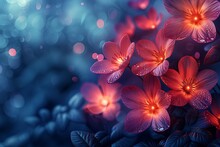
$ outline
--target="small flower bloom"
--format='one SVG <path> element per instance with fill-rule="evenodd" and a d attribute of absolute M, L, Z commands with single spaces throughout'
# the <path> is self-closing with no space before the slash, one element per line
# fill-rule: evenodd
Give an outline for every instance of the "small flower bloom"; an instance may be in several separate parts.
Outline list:
<path fill-rule="evenodd" d="M 139 28 L 143 30 L 154 30 L 160 23 L 162 19 L 162 15 L 157 13 L 157 11 L 153 8 L 151 8 L 147 14 L 147 16 L 139 16 L 135 17 L 135 21 L 138 27 Z"/>
<path fill-rule="evenodd" d="M 156 43 L 155 45 L 152 41 L 146 40 L 142 40 L 138 41 L 137 46 L 136 44 L 138 55 L 140 56 L 145 60 L 136 64 L 132 67 L 132 72 L 137 75 L 140 76 L 146 75 L 147 74 L 151 72 L 155 76 L 160 76 L 167 72 L 167 71 L 169 67 L 169 63 L 166 59 L 170 57 L 173 51 L 174 46 L 175 42 L 174 40 L 169 39 L 165 37 L 164 32 L 163 30 L 160 30 L 157 35 L 156 38 Z"/>
<path fill-rule="evenodd" d="M 169 107 L 171 99 L 170 100 L 170 95 L 161 90 L 161 87 L 160 82 L 158 78 L 151 75 L 147 75 L 144 79 L 144 91 L 141 89 L 135 86 L 128 86 L 123 88 L 122 93 L 122 100 L 125 105 L 129 108 L 132 109 L 127 115 L 125 119 L 125 129 L 129 132 L 138 133 L 142 132 L 148 128 L 150 124 L 154 131 L 160 132 L 164 131 L 168 129 L 170 125 L 170 118 L 168 113 L 166 109 Z"/>
<path fill-rule="evenodd" d="M 117 24 L 115 28 L 117 33 L 116 41 L 117 40 L 118 42 L 121 38 L 122 37 L 126 34 L 128 34 L 130 37 L 133 36 L 135 30 L 135 26 L 133 22 L 132 21 L 131 17 L 127 16 L 126 18 L 126 22 L 125 23 L 121 23 Z"/>
<path fill-rule="evenodd" d="M 103 48 L 103 53 L 106 59 L 103 59 L 105 60 L 95 62 L 90 69 L 93 72 L 99 74 L 109 74 L 107 79 L 108 83 L 112 83 L 119 79 L 122 75 L 125 69 L 128 65 L 130 61 L 132 55 L 134 51 L 135 44 L 130 42 L 128 35 L 124 35 L 126 36 L 123 36 L 118 46 L 116 43 L 110 42 L 105 43 L 104 47 Z"/>
<path fill-rule="evenodd" d="M 219 0 L 195 0 L 191 1 L 181 0 L 176 1 L 172 0 L 163 0 L 165 6 L 167 10 L 173 17 L 170 18 L 165 25 L 165 33 L 169 38 L 174 39 L 181 40 L 191 35 L 192 39 L 199 43 L 206 43 L 210 42 L 214 40 L 216 36 L 216 30 L 215 26 L 213 22 L 218 17 L 220 13 L 220 2 L 217 1 Z"/>
<path fill-rule="evenodd" d="M 120 110 L 120 105 L 116 102 L 119 100 L 120 96 L 120 89 L 121 85 L 117 83 L 112 84 L 108 84 L 104 78 L 100 78 L 99 83 L 100 88 L 96 85 L 91 83 L 84 83 L 81 89 L 81 93 L 88 103 L 89 104 L 86 104 L 84 108 L 93 114 L 101 114 L 102 112 L 103 117 L 108 120 L 114 120 L 118 114 Z"/>
<path fill-rule="evenodd" d="M 194 108 L 199 109 L 206 109 L 210 105 L 212 100 L 211 95 L 209 92 L 216 84 L 218 81 L 218 75 L 214 71 L 206 69 L 207 70 L 203 70 L 198 73 L 198 65 L 196 61 L 193 57 L 187 56 L 183 56 L 180 60 L 178 64 L 179 74 L 176 70 L 170 69 L 161 77 L 163 82 L 170 88 L 173 90 L 169 91 L 172 97 L 172 104 L 176 106 L 183 106 L 189 102 Z"/>
<path fill-rule="evenodd" d="M 149 0 L 130 0 L 129 2 L 129 6 L 130 6 L 135 9 L 142 9 L 142 10 L 146 9 L 149 4 Z"/>
<path fill-rule="evenodd" d="M 212 113 L 211 113 L 208 111 L 206 111 L 204 112 L 206 120 L 214 126 L 219 130 L 220 130 L 220 106 L 219 108 L 220 104 L 220 95 L 214 95 L 218 97 L 214 97 L 213 101 L 211 105 L 211 109 Z"/>

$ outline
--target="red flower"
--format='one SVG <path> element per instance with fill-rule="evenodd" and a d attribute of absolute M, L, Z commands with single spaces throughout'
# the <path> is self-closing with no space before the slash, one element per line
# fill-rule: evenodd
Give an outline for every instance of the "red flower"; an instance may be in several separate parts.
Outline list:
<path fill-rule="evenodd" d="M 86 104 L 84 108 L 88 110 L 90 113 L 95 114 L 100 114 L 102 113 L 104 118 L 108 120 L 114 120 L 118 114 L 120 110 L 120 105 L 116 102 L 119 100 L 120 96 L 120 89 L 121 85 L 117 83 L 112 84 L 108 84 L 104 78 L 100 78 L 99 83 L 100 89 L 97 85 L 90 83 L 85 83 L 81 88 L 81 92 L 83 96 L 89 103 L 90 104 Z"/>
<path fill-rule="evenodd" d="M 170 124 L 170 118 L 168 113 L 166 109 L 169 107 L 170 103 L 171 100 L 169 95 L 163 91 L 162 92 L 160 82 L 158 78 L 150 75 L 147 75 L 144 79 L 144 91 L 139 88 L 135 86 L 128 86 L 123 88 L 122 93 L 122 100 L 125 105 L 129 108 L 132 109 L 127 115 L 125 119 L 125 129 L 129 132 L 138 133 L 142 132 L 147 129 L 150 125 L 152 126 L 153 130 L 159 132 L 164 131 L 169 128 Z"/>
<path fill-rule="evenodd" d="M 160 76 L 167 72 L 167 71 L 169 67 L 169 63 L 166 59 L 170 57 L 173 51 L 175 41 L 167 38 L 164 35 L 164 31 L 162 30 L 160 30 L 157 35 L 156 38 L 156 46 L 152 41 L 146 40 L 142 40 L 138 41 L 137 46 L 136 44 L 138 54 L 145 60 L 143 61 L 138 63 L 133 66 L 132 69 L 133 73 L 137 75 L 142 76 L 152 72 L 152 74 L 156 76 Z"/>
<path fill-rule="evenodd" d="M 128 65 L 130 61 L 132 55 L 134 51 L 135 44 L 130 42 L 128 35 L 124 35 L 126 36 L 123 36 L 119 44 L 120 44 L 119 47 L 116 43 L 110 42 L 106 42 L 103 48 L 103 53 L 106 59 L 103 59 L 105 60 L 95 62 L 90 69 L 93 72 L 99 74 L 109 74 L 109 75 L 107 79 L 109 83 L 112 83 L 119 79 L 122 75 L 125 69 Z"/>
<path fill-rule="evenodd" d="M 216 84 L 218 81 L 218 77 L 216 73 L 214 71 L 210 70 L 203 70 L 198 73 L 198 65 L 196 61 L 193 57 L 187 56 L 181 58 L 178 64 L 179 73 L 173 69 L 169 69 L 166 74 L 165 74 L 161 77 L 163 82 L 170 88 L 173 89 L 169 92 L 172 96 L 172 104 L 178 106 L 183 106 L 189 102 L 194 108 L 199 109 L 206 109 L 210 105 L 212 100 L 211 95 L 209 92 Z"/>
<path fill-rule="evenodd" d="M 156 27 L 160 24 L 162 17 L 161 13 L 160 16 L 154 8 L 151 8 L 148 13 L 147 16 L 139 16 L 135 17 L 135 20 L 138 27 L 139 28 L 143 30 L 152 30 L 156 28 L 158 28 Z"/>
<path fill-rule="evenodd" d="M 130 35 L 128 36 L 133 36 L 135 30 L 135 26 L 133 22 L 132 21 L 131 17 L 127 16 L 126 19 L 126 23 L 121 23 L 117 24 L 115 28 L 117 33 L 116 41 L 117 39 L 117 41 L 121 39 L 121 37 L 122 37 L 126 34 Z"/>
<path fill-rule="evenodd" d="M 129 3 L 130 6 L 136 9 L 146 9 L 149 4 L 149 0 L 130 0 Z"/>
<path fill-rule="evenodd" d="M 211 105 L 211 109 L 212 113 L 208 112 L 210 111 L 205 111 L 205 117 L 208 122 L 209 122 L 219 130 L 220 130 L 220 106 L 219 108 L 220 104 L 220 100 L 219 97 L 220 99 L 219 95 L 216 96 L 219 96 L 214 99 L 213 100 L 212 104 Z"/>
<path fill-rule="evenodd" d="M 191 35 L 192 39 L 199 43 L 206 43 L 210 42 L 214 40 L 216 36 L 216 29 L 213 22 L 219 15 L 220 11 L 220 3 L 216 0 L 164 0 L 164 4 L 167 10 L 173 17 L 170 18 L 167 22 L 165 26 L 165 33 L 169 38 L 174 39 L 181 40 Z"/>

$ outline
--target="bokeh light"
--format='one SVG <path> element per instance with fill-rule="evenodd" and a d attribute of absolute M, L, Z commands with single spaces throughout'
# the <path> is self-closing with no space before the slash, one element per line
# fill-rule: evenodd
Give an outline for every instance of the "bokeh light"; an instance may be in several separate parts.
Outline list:
<path fill-rule="evenodd" d="M 78 54 L 82 54 L 84 52 L 85 48 L 84 44 L 79 42 L 77 43 L 73 46 L 73 49 L 74 53 Z"/>
<path fill-rule="evenodd" d="M 9 55 L 13 57 L 16 56 L 17 52 L 14 48 L 10 48 L 12 49 L 9 49 L 8 54 L 9 52 Z"/>

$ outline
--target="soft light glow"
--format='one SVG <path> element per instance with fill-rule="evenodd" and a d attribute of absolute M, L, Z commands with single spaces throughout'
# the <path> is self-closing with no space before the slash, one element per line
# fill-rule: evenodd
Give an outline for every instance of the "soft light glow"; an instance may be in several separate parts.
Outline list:
<path fill-rule="evenodd" d="M 99 61 L 102 61 L 104 59 L 104 55 L 103 54 L 99 54 L 97 57 L 98 62 Z"/>
<path fill-rule="evenodd" d="M 97 53 L 93 53 L 92 56 L 93 59 L 97 59 L 98 55 Z"/>
<path fill-rule="evenodd" d="M 152 29 L 156 29 L 154 28 L 157 26 L 153 25 L 151 27 Z"/>
<path fill-rule="evenodd" d="M 100 19 L 98 19 L 97 22 L 97 27 L 101 29 L 102 28 L 104 27 L 104 20 Z"/>
<path fill-rule="evenodd" d="M 101 101 L 102 106 L 106 107 L 108 104 L 109 103 L 108 100 L 104 99 Z"/>
<path fill-rule="evenodd" d="M 17 52 L 14 48 L 10 48 L 12 49 L 9 49 L 8 54 L 9 52 L 9 55 L 13 57 L 14 56 L 16 56 Z"/>
<path fill-rule="evenodd" d="M 155 110 L 155 107 L 153 106 L 150 107 L 152 108 L 150 109 Z"/>
<path fill-rule="evenodd" d="M 73 46 L 73 49 L 74 53 L 78 54 L 82 54 L 84 52 L 85 48 L 84 44 L 79 42 L 77 43 Z"/>

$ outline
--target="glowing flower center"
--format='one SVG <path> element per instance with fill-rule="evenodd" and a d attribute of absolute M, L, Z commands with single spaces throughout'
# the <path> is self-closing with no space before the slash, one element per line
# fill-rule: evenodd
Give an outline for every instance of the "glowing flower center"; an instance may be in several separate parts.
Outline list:
<path fill-rule="evenodd" d="M 120 65 L 124 62 L 122 58 L 117 58 L 117 63 Z"/>
<path fill-rule="evenodd" d="M 153 116 L 157 114 L 158 114 L 159 107 L 157 103 L 155 102 L 153 101 L 155 100 L 149 100 L 147 101 L 146 102 L 146 108 L 145 106 L 146 110 L 146 114 L 149 115 Z"/>
<path fill-rule="evenodd" d="M 157 26 L 153 25 L 151 27 L 152 29 L 156 29 L 154 28 Z"/>
<path fill-rule="evenodd" d="M 195 14 L 190 17 L 191 24 L 195 25 L 199 25 L 201 20 L 202 20 L 202 16 L 199 14 Z"/>
<path fill-rule="evenodd" d="M 101 102 L 102 106 L 106 107 L 109 103 L 109 101 L 105 99 L 104 98 Z"/>

